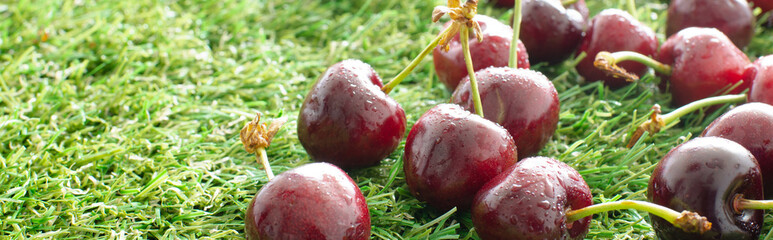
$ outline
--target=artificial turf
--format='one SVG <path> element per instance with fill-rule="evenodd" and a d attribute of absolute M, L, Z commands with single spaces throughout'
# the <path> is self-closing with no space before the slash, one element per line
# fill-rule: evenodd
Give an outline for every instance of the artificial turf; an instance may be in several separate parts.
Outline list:
<path fill-rule="evenodd" d="M 422 0 L 290 1 L 262 0 L 171 1 L 137 0 L 131 1 L 41 0 L 33 1 L 0 1 L 0 239 L 207 239 L 244 237 L 244 213 L 250 200 L 267 181 L 254 156 L 243 150 L 238 131 L 259 112 L 266 118 L 285 116 L 290 120 L 277 135 L 267 153 L 276 174 L 311 161 L 296 137 L 296 119 L 304 96 L 328 65 L 354 57 L 372 65 L 385 81 L 392 78 L 440 32 L 441 24 L 430 22 L 433 7 L 447 2 Z M 539 64 L 532 66 L 554 80 L 562 104 L 558 131 L 539 155 L 557 158 L 578 170 L 592 189 L 595 203 L 620 199 L 646 200 L 646 187 L 654 165 L 673 147 L 693 137 L 728 107 L 709 113 L 692 113 L 655 136 L 647 136 L 631 149 L 625 148 L 628 134 L 645 119 L 652 104 L 659 103 L 669 112 L 670 95 L 657 89 L 659 78 L 649 73 L 639 82 L 615 91 L 578 77 L 571 59 L 553 66 Z M 467 211 L 439 212 L 416 200 L 409 192 L 400 166 L 403 144 L 378 166 L 348 172 L 366 196 L 372 220 L 372 239 L 477 239 Z M 428 108 L 449 100 L 450 93 L 436 80 L 430 58 L 426 58 L 404 82 L 389 94 L 404 107 L 409 129 Z M 631 210 L 595 215 L 587 238 L 610 239 L 655 239 L 647 214 Z M 624 8 L 657 32 L 659 40 L 664 41 L 666 1 L 644 1 L 588 0 L 592 15 L 606 8 Z M 744 50 L 751 59 L 773 53 L 773 31 L 758 26 L 752 44 Z M 495 8 L 483 0 L 478 13 L 508 20 L 512 10 Z M 762 237 L 770 238 L 773 216 L 767 215 Z"/>

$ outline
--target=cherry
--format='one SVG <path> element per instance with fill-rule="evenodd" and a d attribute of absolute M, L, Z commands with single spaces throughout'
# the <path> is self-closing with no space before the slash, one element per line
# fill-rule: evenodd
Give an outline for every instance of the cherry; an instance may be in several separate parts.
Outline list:
<path fill-rule="evenodd" d="M 670 76 L 663 76 L 669 81 L 674 103 L 679 106 L 711 96 L 720 94 L 731 86 L 742 80 L 745 70 L 751 64 L 747 56 L 740 50 L 721 32 L 715 29 L 691 27 L 687 28 L 668 38 L 659 51 L 657 58 L 662 63 L 673 67 Z M 748 82 L 744 82 L 729 93 L 739 93 L 750 86 Z"/>
<path fill-rule="evenodd" d="M 626 12 L 618 9 L 606 9 L 593 18 L 584 38 L 577 53 L 584 52 L 589 56 L 580 61 L 576 67 L 578 73 L 588 81 L 592 81 L 603 80 L 606 85 L 615 88 L 624 86 L 628 83 L 623 79 L 609 76 L 604 72 L 594 67 L 594 58 L 600 51 L 633 51 L 645 55 L 653 55 L 657 52 L 658 41 L 653 30 L 638 21 Z M 640 75 L 647 71 L 646 66 L 639 63 L 631 62 L 627 62 L 619 64 L 630 72 Z"/>
<path fill-rule="evenodd" d="M 517 153 L 514 141 L 504 128 L 488 120 L 464 110 L 460 106 L 453 104 L 441 104 L 434 107 L 420 117 L 411 130 L 405 143 L 404 162 L 405 179 L 412 193 L 416 198 L 427 202 L 432 206 L 441 210 L 446 210 L 455 206 L 464 209 L 469 208 L 472 198 L 482 185 L 517 161 Z"/>
<path fill-rule="evenodd" d="M 748 103 L 737 107 L 729 111 L 713 121 L 704 131 L 702 136 L 713 136 L 728 139 L 740 144 L 752 153 L 758 162 L 762 173 L 764 192 L 767 199 L 773 198 L 773 106 L 763 103 Z"/>
<path fill-rule="evenodd" d="M 551 81 L 539 72 L 526 69 L 515 69 L 507 67 L 489 67 L 475 73 L 481 98 L 485 118 L 501 125 L 508 131 L 515 141 L 520 158 L 531 156 L 539 152 L 545 145 L 555 132 L 558 122 L 560 106 L 557 92 Z M 473 111 L 474 104 L 471 94 L 471 85 L 468 76 L 460 84 L 454 92 L 450 102 L 458 104 L 468 111 Z"/>
<path fill-rule="evenodd" d="M 732 40 L 733 43 L 740 48 L 748 45 L 754 33 L 754 17 L 751 9 L 746 0 L 672 0 L 669 5 L 668 12 L 666 34 L 670 36 L 688 27 L 702 27 L 717 28 Z"/>
<path fill-rule="evenodd" d="M 470 42 L 469 47 L 475 71 L 486 68 L 490 66 L 508 66 L 509 54 L 513 32 L 509 26 L 493 18 L 479 14 L 472 18 L 480 24 L 482 43 L 474 40 Z M 449 90 L 453 91 L 462 79 L 468 74 L 461 44 L 460 38 L 457 34 L 448 44 L 449 50 L 445 51 L 441 46 L 433 50 L 433 62 L 439 79 Z M 518 52 L 518 66 L 521 68 L 529 68 L 528 55 L 523 44 L 519 39 L 517 48 Z M 445 24 L 445 28 L 448 28 L 453 20 Z"/>
<path fill-rule="evenodd" d="M 275 177 L 268 162 L 265 149 L 286 120 L 286 118 L 275 119 L 270 124 L 260 123 L 260 115 L 243 127 L 240 133 L 240 139 L 248 153 L 255 153 L 265 170 L 269 183 L 263 186 L 250 203 L 245 216 L 246 239 L 368 239 L 370 235 L 370 217 L 366 201 L 359 188 L 349 176 L 339 168 L 328 163 L 317 163 L 307 164 L 285 172 Z"/>
<path fill-rule="evenodd" d="M 570 9 L 576 11 L 581 14 L 581 15 L 583 19 L 587 19 L 589 16 L 589 10 L 585 2 L 585 0 L 578 0 L 573 3 L 569 5 L 565 8 Z M 514 6 L 514 0 L 494 0 L 495 5 L 499 7 L 509 8 L 513 8 Z M 564 1 L 556 0 L 550 0 L 556 2 L 565 6 Z"/>
<path fill-rule="evenodd" d="M 674 227 L 658 216 L 651 216 L 656 233 L 660 239 L 758 239 L 763 221 L 763 211 L 740 208 L 736 205 L 740 196 L 747 199 L 759 199 L 763 198 L 762 182 L 759 166 L 751 153 L 742 146 L 732 141 L 715 137 L 706 137 L 691 140 L 672 149 L 657 165 L 651 177 L 648 188 L 648 198 L 654 203 L 670 207 L 678 211 L 683 210 L 695 211 L 705 217 L 713 224 L 711 230 L 701 235 L 692 233 L 687 233 Z"/>
<path fill-rule="evenodd" d="M 589 187 L 577 171 L 565 164 L 554 159 L 542 157 L 533 157 L 522 160 L 484 185 L 475 197 L 471 211 L 473 224 L 482 239 L 583 239 L 589 228 L 590 216 L 597 213 L 623 209 L 635 209 L 649 212 L 666 219 L 680 229 L 692 232 L 704 232 L 711 228 L 711 224 L 703 217 L 692 212 L 679 213 L 665 207 L 642 201 L 624 200 L 593 205 Z"/>
<path fill-rule="evenodd" d="M 482 239 L 582 239 L 589 229 L 590 217 L 586 217 L 569 224 L 565 215 L 567 210 L 583 208 L 592 205 L 592 197 L 589 187 L 577 171 L 565 164 L 553 159 L 541 157 L 525 158 L 483 186 L 475 197 L 472 209 L 472 220 L 477 232 Z"/>
<path fill-rule="evenodd" d="M 747 75 L 753 75 L 753 77 L 748 77 L 745 79 L 752 79 L 749 95 L 749 102 L 762 102 L 773 105 L 773 55 L 769 55 L 758 59 L 754 62 L 753 67 L 747 70 Z"/>
<path fill-rule="evenodd" d="M 315 84 L 306 97 L 300 111 L 298 119 L 298 137 L 301 143 L 311 158 L 316 161 L 329 162 L 343 168 L 356 168 L 374 165 L 389 155 L 397 147 L 405 133 L 406 124 L 405 114 L 402 108 L 398 103 L 381 91 L 382 84 L 379 76 L 369 65 L 358 60 L 345 60 L 330 66 Z"/>
<path fill-rule="evenodd" d="M 290 170 L 280 174 L 260 189 L 248 207 L 245 218 L 245 228 L 247 239 L 370 239 L 370 217 L 366 201 L 360 190 L 353 180 L 342 169 L 327 163 L 311 163 Z"/>
<path fill-rule="evenodd" d="M 711 96 L 729 93 L 739 93 L 749 87 L 749 82 L 741 80 L 748 79 L 753 75 L 752 66 L 744 53 L 740 50 L 721 32 L 713 28 L 705 28 L 689 27 L 668 38 L 661 48 L 657 55 L 659 62 L 636 52 L 624 51 L 612 53 L 600 52 L 596 57 L 594 64 L 599 68 L 613 75 L 633 80 L 639 79 L 638 77 L 615 65 L 619 62 L 630 60 L 646 64 L 662 75 L 663 79 L 669 82 L 674 104 L 680 106 Z"/>
<path fill-rule="evenodd" d="M 520 37 L 529 53 L 529 61 L 533 63 L 536 62 L 548 62 L 552 64 L 559 62 L 565 59 L 576 50 L 579 44 L 582 39 L 585 22 L 585 18 L 577 10 L 564 8 L 560 1 L 556 0 L 527 0 L 522 2 L 522 14 L 523 18 L 520 33 Z"/>

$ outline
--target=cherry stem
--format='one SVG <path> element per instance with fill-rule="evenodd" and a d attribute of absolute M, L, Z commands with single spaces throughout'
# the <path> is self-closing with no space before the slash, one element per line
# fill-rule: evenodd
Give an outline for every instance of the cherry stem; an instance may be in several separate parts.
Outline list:
<path fill-rule="evenodd" d="M 711 223 L 705 218 L 693 212 L 684 211 L 680 213 L 666 207 L 649 202 L 632 200 L 620 200 L 622 201 L 609 202 L 598 204 L 575 210 L 566 212 L 567 222 L 571 222 L 576 221 L 594 214 L 599 213 L 617 210 L 632 209 L 648 212 L 662 218 L 687 232 L 699 232 L 703 233 L 711 228 Z"/>
<path fill-rule="evenodd" d="M 612 56 L 618 60 L 615 62 L 630 61 L 636 61 L 646 65 L 652 68 L 659 73 L 667 75 L 671 75 L 671 67 L 656 60 L 650 57 L 637 52 L 629 51 L 622 51 L 613 53 L 612 52 Z"/>
<path fill-rule="evenodd" d="M 741 102 L 745 101 L 748 97 L 744 94 L 738 94 L 736 95 L 725 95 L 706 98 L 692 102 L 677 109 L 667 114 L 663 115 L 660 114 L 660 106 L 656 104 L 653 108 L 653 112 L 650 119 L 639 125 L 633 134 L 627 145 L 628 148 L 633 147 L 646 130 L 652 134 L 658 133 L 662 128 L 675 121 L 687 114 L 695 111 L 699 109 L 715 105 L 721 104 Z"/>
<path fill-rule="evenodd" d="M 266 173 L 269 182 L 273 179 L 275 175 L 274 175 L 269 162 L 268 163 L 267 154 L 265 148 L 258 148 L 257 151 L 256 157 L 259 161 L 263 167 Z"/>
<path fill-rule="evenodd" d="M 677 109 L 669 113 L 661 116 L 663 120 L 666 125 L 678 119 L 687 114 L 695 111 L 699 109 L 711 106 L 720 104 L 742 102 L 746 100 L 747 98 L 746 94 L 738 94 L 736 95 L 725 95 L 706 98 L 696 101 L 692 102 Z"/>
<path fill-rule="evenodd" d="M 422 52 L 412 60 L 408 66 L 404 69 L 395 77 L 391 80 L 383 87 L 382 86 L 382 91 L 388 94 L 410 74 L 415 68 L 439 43 L 439 41 L 453 28 L 448 27 L 440 34 L 428 45 L 424 48 Z"/>
<path fill-rule="evenodd" d="M 641 63 L 652 68 L 659 73 L 666 75 L 671 75 L 672 70 L 670 66 L 659 62 L 647 56 L 637 52 L 629 51 L 623 51 L 611 53 L 604 51 L 597 53 L 594 63 L 594 66 L 608 73 L 620 78 L 625 78 L 629 81 L 633 81 L 638 80 L 638 76 L 628 72 L 624 69 L 618 66 L 616 64 L 625 61 L 633 61 Z"/>
<path fill-rule="evenodd" d="M 749 209 L 758 210 L 766 210 L 773 209 L 773 200 L 755 200 L 747 199 L 743 198 L 743 195 L 739 194 L 734 198 L 734 210 L 738 212 Z"/>
<path fill-rule="evenodd" d="M 513 31 L 513 37 L 511 41 L 510 49 L 510 53 L 509 64 L 510 68 L 516 69 L 518 67 L 517 56 L 517 43 L 519 38 L 520 30 L 520 26 L 522 22 L 522 7 L 521 0 L 514 0 Z"/>
<path fill-rule="evenodd" d="M 470 27 L 464 26 L 461 31 L 461 42 L 464 54 L 464 58 L 468 71 L 472 94 L 475 111 L 475 113 L 481 117 L 484 117 L 481 100 L 479 95 L 478 86 L 473 65 L 471 58 L 469 44 L 469 35 Z"/>
<path fill-rule="evenodd" d="M 628 0 L 627 3 L 629 10 L 633 17 L 638 19 L 638 11 L 637 13 L 636 8 L 635 1 L 633 0 Z"/>

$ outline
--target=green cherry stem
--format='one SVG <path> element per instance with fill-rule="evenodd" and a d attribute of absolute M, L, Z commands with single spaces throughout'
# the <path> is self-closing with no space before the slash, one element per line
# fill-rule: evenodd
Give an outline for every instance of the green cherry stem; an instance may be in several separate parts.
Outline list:
<path fill-rule="evenodd" d="M 514 69 L 518 67 L 517 56 L 517 43 L 519 38 L 520 30 L 520 26 L 522 22 L 522 7 L 521 0 L 515 0 L 514 6 L 513 25 L 513 37 L 511 41 L 510 50 L 509 66 Z"/>
<path fill-rule="evenodd" d="M 742 194 L 739 194 L 734 197 L 734 205 L 735 211 L 740 212 L 744 210 L 750 209 L 759 210 L 768 210 L 773 209 L 773 200 L 757 200 L 745 199 Z"/>
<path fill-rule="evenodd" d="M 413 71 L 418 64 L 439 44 L 439 41 L 453 28 L 448 27 L 440 34 L 428 45 L 424 48 L 422 52 L 412 60 L 408 66 L 404 69 L 395 77 L 382 87 L 382 91 L 388 94 Z"/>
<path fill-rule="evenodd" d="M 609 202 L 598 204 L 575 210 L 571 210 L 566 213 L 567 222 L 571 222 L 576 221 L 594 214 L 599 213 L 617 210 L 632 209 L 648 212 L 662 218 L 687 232 L 698 232 L 702 233 L 711 229 L 711 223 L 705 218 L 693 212 L 684 211 L 680 213 L 666 207 L 649 202 L 632 200 L 620 200 L 622 201 Z"/>
<path fill-rule="evenodd" d="M 473 65 L 471 58 L 469 44 L 469 34 L 470 28 L 465 26 L 461 30 L 461 37 L 460 37 L 462 48 L 463 48 L 464 58 L 467 68 L 469 76 L 474 105 L 476 114 L 480 116 L 480 117 L 484 117 L 481 100 L 479 95 L 478 86 Z"/>
<path fill-rule="evenodd" d="M 656 104 L 652 109 L 654 110 L 651 116 L 651 119 L 646 121 L 639 126 L 637 128 L 627 146 L 630 148 L 635 144 L 645 131 L 649 132 L 652 134 L 659 132 L 662 128 L 684 116 L 685 115 L 703 108 L 715 105 L 733 103 L 744 102 L 747 98 L 746 94 L 737 94 L 735 95 L 724 95 L 705 98 L 685 105 L 665 115 L 661 115 L 660 106 Z"/>
<path fill-rule="evenodd" d="M 720 104 L 742 102 L 746 100 L 747 98 L 746 94 L 738 94 L 734 95 L 726 95 L 711 97 L 692 102 L 677 109 L 669 113 L 662 116 L 663 120 L 666 125 L 678 119 L 687 114 L 698 110 L 702 108 Z"/>
<path fill-rule="evenodd" d="M 259 161 L 263 167 L 266 173 L 268 181 L 271 181 L 274 177 L 275 176 L 272 170 L 269 162 L 267 158 L 267 154 L 265 148 L 258 148 L 256 159 L 257 157 Z"/>
<path fill-rule="evenodd" d="M 638 19 L 638 13 L 636 9 L 635 1 L 633 0 L 628 0 L 627 3 L 629 10 L 628 10 L 632 15 L 633 17 Z"/>
<path fill-rule="evenodd" d="M 633 61 L 641 63 L 654 69 L 655 71 L 665 75 L 671 75 L 672 70 L 670 66 L 666 65 L 640 53 L 631 51 L 623 51 L 611 53 L 604 51 L 597 53 L 594 62 L 594 66 L 608 73 L 620 78 L 624 78 L 629 81 L 633 81 L 638 80 L 638 76 L 628 72 L 624 69 L 618 66 L 616 64 L 625 61 Z"/>

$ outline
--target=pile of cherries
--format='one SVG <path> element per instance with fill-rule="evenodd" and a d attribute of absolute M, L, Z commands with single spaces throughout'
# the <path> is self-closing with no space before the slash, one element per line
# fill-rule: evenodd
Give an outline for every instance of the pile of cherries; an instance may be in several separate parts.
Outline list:
<path fill-rule="evenodd" d="M 279 174 L 261 189 L 248 207 L 245 218 L 247 239 L 369 239 L 370 219 L 366 202 L 356 183 L 343 171 L 377 165 L 394 151 L 405 137 L 406 119 L 404 109 L 387 94 L 431 51 L 439 80 L 452 92 L 450 103 L 437 105 L 422 115 L 413 125 L 406 139 L 403 154 L 405 180 L 413 196 L 440 211 L 455 208 L 471 212 L 473 224 L 481 239 L 582 239 L 588 231 L 592 214 L 604 211 L 631 208 L 650 212 L 653 228 L 661 239 L 757 239 L 762 228 L 763 211 L 772 204 L 760 199 L 773 197 L 773 105 L 773 56 L 762 57 L 753 63 L 741 50 L 754 36 L 752 5 L 767 11 L 772 7 L 769 1 L 722 0 L 671 0 L 668 11 L 667 33 L 670 37 L 660 46 L 654 31 L 623 10 L 606 9 L 591 19 L 583 0 L 567 3 L 557 0 L 492 1 L 498 6 L 514 7 L 514 28 L 491 17 L 476 14 L 477 1 L 449 1 L 449 6 L 436 8 L 432 15 L 435 22 L 444 14 L 451 16 L 443 31 L 408 68 L 386 84 L 371 66 L 359 60 L 344 60 L 329 67 L 309 91 L 300 110 L 297 127 L 298 139 L 314 162 Z M 585 56 L 577 63 L 576 70 L 587 81 L 602 81 L 611 88 L 626 86 L 653 67 L 663 80 L 663 87 L 671 90 L 674 105 L 681 106 L 713 96 L 748 91 L 748 103 L 734 108 L 717 119 L 699 137 L 675 147 L 658 164 L 651 176 L 648 191 L 649 202 L 627 200 L 593 205 L 591 190 L 576 169 L 553 158 L 536 156 L 555 133 L 558 124 L 560 104 L 554 84 L 541 73 L 529 69 L 531 62 L 559 63 L 573 55 Z M 259 147 L 268 147 L 269 138 Z"/>

